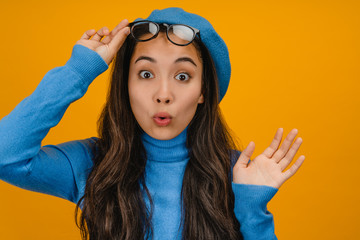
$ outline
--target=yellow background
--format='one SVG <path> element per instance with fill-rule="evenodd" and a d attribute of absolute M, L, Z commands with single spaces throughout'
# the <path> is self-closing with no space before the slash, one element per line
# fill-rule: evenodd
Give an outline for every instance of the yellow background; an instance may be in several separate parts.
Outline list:
<path fill-rule="evenodd" d="M 64 65 L 71 55 L 72 47 L 85 31 L 93 28 L 97 30 L 104 26 L 113 29 L 124 17 L 131 21 L 139 17 L 146 18 L 152 10 L 175 6 L 200 15 L 209 20 L 228 46 L 232 65 L 232 75 L 228 93 L 220 104 L 227 121 L 245 147 L 251 140 L 256 143 L 255 151 L 252 158 L 260 154 L 270 143 L 277 129 L 283 126 L 285 136 L 295 127 L 304 140 L 294 160 L 305 154 L 305 161 L 296 174 L 281 186 L 278 192 L 268 204 L 269 211 L 274 215 L 275 232 L 279 239 L 360 239 L 359 147 L 359 76 L 360 50 L 359 46 L 360 12 L 359 1 L 302 0 L 292 1 L 211 1 L 207 0 L 193 1 L 143 1 L 89 1 L 18 1 L 2 0 L 0 4 L 1 42 L 0 64 L 1 68 L 0 109 L 0 118 L 10 113 L 21 100 L 32 93 L 43 77 L 52 68 Z M 74 203 L 48 195 L 24 190 L 0 181 L 0 239 L 80 239 L 80 233 L 74 222 Z M 96 122 L 103 104 L 109 80 L 108 70 L 92 82 L 84 97 L 71 104 L 60 123 L 49 132 L 42 144 L 56 144 L 67 141 L 96 136 Z"/>

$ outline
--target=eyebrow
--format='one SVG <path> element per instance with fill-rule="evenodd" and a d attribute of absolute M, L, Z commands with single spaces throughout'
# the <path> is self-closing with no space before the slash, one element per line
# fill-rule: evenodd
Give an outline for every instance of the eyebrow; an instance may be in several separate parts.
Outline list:
<path fill-rule="evenodd" d="M 196 66 L 197 68 L 197 66 L 193 60 L 191 58 L 187 57 L 181 57 L 177 59 L 173 62 L 175 63 L 184 62 L 189 62 Z M 141 56 L 135 61 L 135 65 L 138 61 L 143 60 L 147 60 L 153 63 L 157 63 L 158 62 L 154 59 L 150 57 L 146 56 Z"/>

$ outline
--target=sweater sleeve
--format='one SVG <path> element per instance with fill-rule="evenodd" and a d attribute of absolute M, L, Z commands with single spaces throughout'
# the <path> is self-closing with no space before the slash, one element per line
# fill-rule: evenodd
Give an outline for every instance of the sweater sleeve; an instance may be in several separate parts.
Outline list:
<path fill-rule="evenodd" d="M 234 212 L 236 217 L 240 224 L 240 230 L 245 240 L 277 240 L 275 233 L 274 221 L 273 216 L 267 209 L 267 204 L 273 197 L 277 193 L 278 189 L 273 187 L 264 185 L 242 184 L 231 182 L 235 200 Z M 235 157 L 232 157 L 231 180 L 232 182 L 232 170 L 241 152 L 236 151 Z"/>
<path fill-rule="evenodd" d="M 64 66 L 57 67 L 47 72 L 32 94 L 26 97 L 7 115 L 0 120 L 0 179 L 6 182 L 24 189 L 51 195 L 66 199 L 72 202 L 77 202 L 84 187 L 88 170 L 92 167 L 93 147 L 96 137 L 62 143 L 57 145 L 46 145 L 41 147 L 41 143 L 51 128 L 58 124 L 70 104 L 83 96 L 94 79 L 108 68 L 107 64 L 98 53 L 84 46 L 77 44 L 73 47 L 71 56 Z"/>

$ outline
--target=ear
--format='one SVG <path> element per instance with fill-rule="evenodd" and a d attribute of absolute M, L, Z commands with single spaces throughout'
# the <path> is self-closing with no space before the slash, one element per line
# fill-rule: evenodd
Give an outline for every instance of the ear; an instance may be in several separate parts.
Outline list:
<path fill-rule="evenodd" d="M 204 102 L 204 98 L 202 93 L 199 98 L 198 103 L 203 103 Z"/>

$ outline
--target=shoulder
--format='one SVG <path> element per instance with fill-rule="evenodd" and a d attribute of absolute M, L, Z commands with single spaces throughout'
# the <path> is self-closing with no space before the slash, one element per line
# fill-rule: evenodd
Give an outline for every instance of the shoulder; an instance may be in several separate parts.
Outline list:
<path fill-rule="evenodd" d="M 98 139 L 97 137 L 91 137 L 87 138 L 75 140 L 65 142 L 55 145 L 46 145 L 43 147 L 50 147 L 55 148 L 63 153 L 71 163 L 71 164 L 75 171 L 77 170 L 82 171 L 85 169 L 88 169 L 92 167 L 92 160 L 96 152 L 97 146 L 96 148 L 96 143 Z"/>
<path fill-rule="evenodd" d="M 94 151 L 96 147 L 96 143 L 98 139 L 97 137 L 90 137 L 88 138 L 81 139 L 77 140 L 74 140 L 58 144 L 59 145 L 55 145 L 62 150 L 69 152 L 71 152 L 77 154 L 82 154 L 87 153 L 85 154 L 93 155 Z"/>

